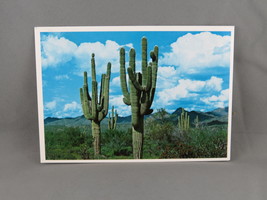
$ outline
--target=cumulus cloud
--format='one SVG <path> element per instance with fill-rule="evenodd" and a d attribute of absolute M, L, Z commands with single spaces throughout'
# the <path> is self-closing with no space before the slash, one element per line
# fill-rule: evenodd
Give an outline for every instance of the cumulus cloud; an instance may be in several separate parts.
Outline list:
<path fill-rule="evenodd" d="M 63 37 L 53 36 L 46 36 L 41 42 L 41 43 L 42 64 L 43 68 L 51 67 L 55 67 L 61 64 L 63 64 L 71 60 L 73 56 L 73 52 L 77 49 L 77 45 L 74 43 L 68 40 Z"/>
<path fill-rule="evenodd" d="M 120 86 L 120 76 L 116 76 L 118 77 L 114 77 L 111 82 L 110 85 L 114 87 L 116 87 Z M 128 77 L 128 76 L 127 75 L 127 77 Z"/>
<path fill-rule="evenodd" d="M 63 111 L 65 112 L 68 111 L 80 110 L 81 109 L 81 105 L 75 101 L 72 102 L 64 105 Z"/>
<path fill-rule="evenodd" d="M 180 77 L 179 78 L 178 71 L 172 66 L 159 67 L 161 66 L 158 67 L 157 85 L 157 89 L 161 89 L 174 87 Z"/>
<path fill-rule="evenodd" d="M 210 105 L 214 107 L 222 108 L 227 106 L 229 98 L 229 89 L 224 89 L 226 90 L 222 90 L 218 96 L 214 95 L 213 95 L 209 97 L 199 99 L 208 105 Z"/>
<path fill-rule="evenodd" d="M 131 107 L 124 104 L 123 99 L 123 95 L 114 95 L 110 96 L 109 104 L 110 106 L 114 106 L 120 116 L 127 116 L 131 115 Z"/>
<path fill-rule="evenodd" d="M 55 109 L 57 104 L 56 100 L 52 100 L 54 101 L 47 102 L 45 103 L 44 108 L 46 110 L 51 110 Z"/>
<path fill-rule="evenodd" d="M 52 67 L 56 67 L 70 61 L 70 60 L 74 59 L 77 69 L 76 74 L 82 74 L 83 69 L 88 71 L 90 77 L 90 63 L 92 53 L 96 54 L 95 55 L 95 60 L 97 69 L 97 73 L 106 73 L 107 62 L 111 62 L 112 66 L 112 72 L 119 72 L 119 51 L 122 46 L 127 47 L 128 49 L 133 47 L 133 44 L 128 44 L 120 45 L 114 41 L 108 40 L 104 43 L 98 42 L 86 42 L 82 43 L 78 46 L 74 43 L 66 38 L 52 35 L 42 38 L 41 44 L 42 52 L 42 64 L 43 68 Z"/>
<path fill-rule="evenodd" d="M 166 65 L 171 65 L 178 66 L 184 71 L 188 73 L 193 73 L 201 69 L 209 67 L 228 67 L 230 64 L 230 36 L 222 36 L 210 33 L 211 32 L 202 32 L 198 34 L 193 34 L 189 33 L 183 36 L 178 38 L 177 41 L 171 44 L 171 51 L 169 52 L 163 53 L 163 56 L 161 60 L 161 64 Z"/>
<path fill-rule="evenodd" d="M 194 97 L 198 96 L 197 92 L 205 91 L 209 92 L 213 91 L 217 91 L 221 90 L 223 81 L 221 78 L 216 77 L 212 76 L 209 80 L 204 81 L 185 79 L 180 79 L 176 85 L 175 87 L 169 88 L 164 89 L 158 92 L 158 97 L 160 97 L 156 100 L 156 104 L 172 105 L 170 104 L 172 104 L 174 100 L 178 100 L 183 98 Z"/>
<path fill-rule="evenodd" d="M 119 44 L 113 41 L 109 40 L 107 40 L 104 44 L 99 42 L 91 43 L 81 43 L 77 49 L 74 54 L 78 64 L 81 69 L 89 71 L 90 67 L 89 68 L 90 64 L 91 54 L 94 53 L 95 55 L 95 60 L 98 74 L 99 73 L 105 73 L 106 71 L 108 61 L 109 62 L 111 62 L 112 66 L 112 72 L 118 72 L 119 70 L 119 64 L 118 66 L 119 60 L 119 50 L 121 47 Z"/>

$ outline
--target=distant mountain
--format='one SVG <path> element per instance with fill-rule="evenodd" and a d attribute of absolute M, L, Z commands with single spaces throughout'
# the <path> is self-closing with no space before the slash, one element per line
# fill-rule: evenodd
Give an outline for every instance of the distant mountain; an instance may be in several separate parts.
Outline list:
<path fill-rule="evenodd" d="M 189 115 L 190 121 L 191 126 L 198 115 L 200 123 L 204 123 L 208 125 L 215 125 L 226 124 L 228 120 L 228 107 L 224 108 L 219 108 L 212 111 L 207 112 L 193 111 L 184 111 Z M 48 117 L 44 120 L 44 124 L 50 126 L 50 125 L 69 126 L 82 126 L 91 124 L 90 120 L 85 119 L 83 115 L 78 117 L 72 118 L 58 118 Z M 182 108 L 178 108 L 172 113 L 166 113 L 165 119 L 177 124 L 178 116 L 180 116 L 182 112 Z M 127 124 L 131 123 L 131 116 L 127 116 L 125 117 L 119 116 L 117 122 L 119 124 Z M 145 119 L 150 118 L 153 120 L 157 120 L 157 112 L 145 117 Z M 104 124 L 108 124 L 108 118 L 106 118 L 100 123 Z"/>
<path fill-rule="evenodd" d="M 46 124 L 51 123 L 55 121 L 60 120 L 59 118 L 49 117 L 48 117 L 44 120 L 44 124 Z"/>
<path fill-rule="evenodd" d="M 131 122 L 131 116 L 128 116 L 124 117 L 118 116 L 117 123 L 127 123 Z"/>
<path fill-rule="evenodd" d="M 73 118 L 55 118 L 49 117 L 45 118 L 44 123 L 46 125 L 51 125 L 72 126 L 82 126 L 91 124 L 91 121 L 86 119 L 83 115 Z M 119 115 L 117 123 L 130 123 L 131 121 L 131 116 L 121 117 Z M 108 124 L 108 119 L 106 118 L 100 123 L 104 124 Z"/>
<path fill-rule="evenodd" d="M 49 117 L 44 120 L 45 125 L 55 125 L 72 126 L 78 126 L 87 125 L 89 124 L 88 120 L 86 120 L 84 116 L 78 116 L 80 117 L 70 118 L 51 118 Z"/>
<path fill-rule="evenodd" d="M 206 112 L 212 114 L 216 116 L 223 116 L 228 115 L 228 112 L 229 108 L 227 107 L 223 108 L 219 108 L 212 111 L 210 112 Z"/>
<path fill-rule="evenodd" d="M 213 114 L 208 112 L 192 111 L 186 111 L 186 110 L 184 111 L 188 114 L 190 119 L 190 123 L 194 123 L 193 122 L 196 118 L 198 116 L 200 122 L 203 121 L 208 121 L 214 118 L 216 116 Z M 172 113 L 172 117 L 176 119 L 177 121 L 178 117 L 179 116 L 180 116 L 182 112 L 182 108 L 179 108 Z"/>

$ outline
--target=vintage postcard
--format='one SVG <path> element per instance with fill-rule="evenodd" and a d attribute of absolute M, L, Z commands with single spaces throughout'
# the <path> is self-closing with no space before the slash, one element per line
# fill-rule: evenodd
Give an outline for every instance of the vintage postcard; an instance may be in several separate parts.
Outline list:
<path fill-rule="evenodd" d="M 38 101 L 41 163 L 47 163 L 146 162 L 208 161 L 230 161 L 233 68 L 234 26 L 111 26 L 101 27 L 93 27 L 35 27 L 36 64 Z"/>

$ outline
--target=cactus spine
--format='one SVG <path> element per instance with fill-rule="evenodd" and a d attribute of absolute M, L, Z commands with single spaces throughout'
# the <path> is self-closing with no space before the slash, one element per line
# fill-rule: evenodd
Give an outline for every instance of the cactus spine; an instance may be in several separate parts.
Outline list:
<path fill-rule="evenodd" d="M 87 75 L 87 72 L 84 72 L 84 83 L 83 88 L 80 88 L 80 96 L 82 107 L 83 113 L 86 119 L 91 120 L 92 130 L 93 141 L 94 151 L 95 156 L 97 156 L 101 154 L 100 142 L 101 142 L 101 134 L 100 123 L 106 116 L 108 112 L 109 96 L 109 87 L 111 68 L 111 63 L 108 63 L 107 68 L 107 72 L 106 74 L 102 74 L 101 80 L 100 95 L 98 100 L 98 93 L 97 89 L 98 85 L 96 78 L 95 61 L 94 54 L 92 54 L 91 63 L 92 85 L 92 97 L 90 96 L 89 91 Z"/>
<path fill-rule="evenodd" d="M 108 129 L 111 130 L 115 130 L 116 128 L 118 116 L 116 109 L 114 113 L 114 106 L 112 106 L 112 113 L 111 117 L 109 112 L 108 123 Z"/>
<path fill-rule="evenodd" d="M 178 116 L 178 126 L 179 130 L 184 131 L 188 131 L 189 127 L 190 127 L 189 122 L 190 122 L 190 118 L 188 114 L 187 115 L 187 111 L 186 113 L 182 107 L 182 111 L 180 116 Z"/>
<path fill-rule="evenodd" d="M 136 160 L 142 158 L 143 143 L 144 137 L 144 115 L 148 115 L 152 113 L 154 109 L 150 109 L 153 101 L 156 88 L 157 73 L 158 67 L 158 48 L 159 47 L 155 46 L 153 51 L 151 51 L 150 56 L 153 62 L 147 63 L 147 40 L 144 36 L 142 39 L 142 73 L 137 73 L 135 69 L 135 49 L 132 48 L 129 53 L 130 55 L 128 71 L 129 83 L 129 90 L 126 81 L 125 58 L 125 49 L 123 48 L 120 49 L 120 77 L 122 92 L 124 97 L 123 100 L 125 104 L 131 106 L 132 118 L 132 128 L 133 156 Z"/>

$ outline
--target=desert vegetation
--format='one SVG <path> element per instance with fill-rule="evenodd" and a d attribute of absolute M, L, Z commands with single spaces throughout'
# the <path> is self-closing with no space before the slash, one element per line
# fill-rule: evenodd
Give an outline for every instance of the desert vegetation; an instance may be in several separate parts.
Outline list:
<path fill-rule="evenodd" d="M 169 114 L 163 109 L 159 109 L 156 113 L 148 117 L 144 120 L 145 128 L 144 132 L 143 155 L 143 159 L 187 158 L 219 158 L 226 157 L 227 153 L 227 124 L 209 125 L 200 121 L 198 126 L 194 126 L 194 119 L 187 130 L 180 129 L 176 120 L 171 120 Z M 101 124 L 102 128 L 101 141 L 101 156 L 95 155 L 94 150 L 93 139 L 91 127 L 82 125 L 78 126 L 46 125 L 45 129 L 46 157 L 49 160 L 58 160 L 65 159 L 69 160 L 84 159 L 132 159 L 133 155 L 131 122 L 123 122 L 117 124 L 117 129 L 109 129 L 106 123 Z"/>

